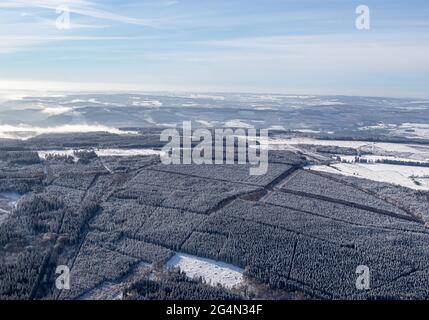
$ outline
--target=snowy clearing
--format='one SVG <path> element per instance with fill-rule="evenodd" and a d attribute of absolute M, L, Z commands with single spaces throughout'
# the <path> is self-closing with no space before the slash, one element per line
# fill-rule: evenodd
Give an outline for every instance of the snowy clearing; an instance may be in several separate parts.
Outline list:
<path fill-rule="evenodd" d="M 329 166 L 321 165 L 308 166 L 306 169 L 345 175 L 368 179 L 370 180 L 389 183 L 402 186 L 417 190 L 429 190 L 429 186 L 426 180 L 422 179 L 425 177 L 429 177 L 429 168 L 425 167 L 406 166 L 398 165 L 382 164 L 340 163 L 338 164 L 333 164 Z M 413 180 L 413 178 L 419 183 L 417 185 Z"/>
<path fill-rule="evenodd" d="M 242 121 L 238 119 L 234 119 L 236 120 L 230 120 L 225 122 L 225 128 L 253 128 L 253 126 L 249 125 L 249 124 Z"/>
<path fill-rule="evenodd" d="M 421 152 L 414 145 L 410 144 L 389 143 L 385 142 L 377 142 L 359 141 L 337 140 L 321 140 L 310 138 L 293 138 L 289 139 L 281 138 L 274 138 L 269 140 L 270 145 L 297 145 L 302 144 L 328 146 L 334 146 L 351 148 L 355 148 L 357 149 L 365 147 L 370 147 L 375 149 L 379 148 L 385 151 L 410 153 Z"/>
<path fill-rule="evenodd" d="M 186 273 L 189 278 L 201 277 L 209 284 L 213 286 L 219 284 L 226 288 L 230 288 L 239 285 L 243 282 L 243 274 L 244 270 L 238 267 L 226 263 L 198 257 L 182 253 L 178 253 L 167 262 L 167 268 L 177 268 Z"/>
<path fill-rule="evenodd" d="M 393 131 L 397 134 L 400 134 L 407 137 L 415 138 L 428 139 L 429 137 L 429 124 L 415 123 L 404 123 L 395 130 Z"/>
<path fill-rule="evenodd" d="M 400 143 L 375 142 L 359 141 L 335 140 L 321 140 L 310 138 L 273 138 L 269 140 L 270 149 L 277 150 L 293 150 L 298 145 L 309 145 L 330 146 L 334 146 L 348 148 L 353 148 L 365 152 L 370 152 L 375 155 L 381 155 L 385 156 L 389 155 L 400 156 L 405 157 L 411 160 L 422 161 L 429 161 L 429 146 L 425 145 L 404 144 Z"/>
<path fill-rule="evenodd" d="M 94 149 L 95 153 L 100 157 L 113 156 L 144 156 L 157 155 L 161 155 L 163 151 L 159 151 L 151 149 Z"/>

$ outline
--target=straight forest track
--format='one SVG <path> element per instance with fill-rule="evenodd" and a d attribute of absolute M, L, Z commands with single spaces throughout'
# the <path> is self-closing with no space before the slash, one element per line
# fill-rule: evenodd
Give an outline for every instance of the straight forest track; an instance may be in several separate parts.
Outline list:
<path fill-rule="evenodd" d="M 312 174 L 315 174 L 328 179 L 330 180 L 344 185 L 355 189 L 370 195 L 377 198 L 378 199 L 393 205 L 402 210 L 409 215 L 422 222 L 424 221 L 419 217 L 414 214 L 409 210 L 405 208 L 395 201 L 391 199 L 386 198 L 382 197 L 378 194 L 369 190 L 362 188 L 361 188 L 350 182 L 345 181 L 334 177 L 330 175 L 315 171 L 311 171 Z"/>
<path fill-rule="evenodd" d="M 371 212 L 382 215 L 384 215 L 403 220 L 420 224 L 424 224 L 422 221 L 412 216 L 407 216 L 399 214 L 386 210 L 376 208 L 343 200 L 314 194 L 301 191 L 288 190 L 282 189 L 278 189 L 279 192 L 301 196 L 329 202 L 333 203 L 347 206 Z"/>

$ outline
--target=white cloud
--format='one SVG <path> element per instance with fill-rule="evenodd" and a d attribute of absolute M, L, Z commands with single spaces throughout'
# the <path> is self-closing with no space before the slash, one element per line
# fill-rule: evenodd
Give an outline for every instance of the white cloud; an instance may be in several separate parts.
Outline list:
<path fill-rule="evenodd" d="M 27 139 L 43 134 L 75 133 L 86 132 L 106 132 L 114 134 L 129 134 L 132 132 L 127 132 L 114 128 L 102 125 L 91 125 L 83 124 L 81 125 L 65 125 L 53 127 L 39 127 L 24 125 L 19 125 L 15 126 L 9 125 L 0 125 L 0 138 L 7 139 Z"/>
<path fill-rule="evenodd" d="M 71 13 L 77 14 L 98 19 L 106 20 L 123 23 L 146 26 L 153 26 L 153 22 L 145 19 L 135 18 L 116 14 L 108 11 L 102 10 L 97 8 L 98 4 L 97 3 L 84 0 L 66 0 L 62 1 L 54 0 L 16 0 L 12 1 L 4 1 L 0 2 L 0 8 L 11 8 L 11 9 L 32 7 L 56 10 L 60 6 L 68 5 Z"/>
<path fill-rule="evenodd" d="M 102 23 L 98 23 L 97 20 L 105 20 L 113 23 L 117 22 L 142 26 L 147 26 L 152 25 L 150 21 L 142 19 L 132 18 L 100 9 L 101 2 L 96 2 L 81 0 L 17 0 L 13 1 L 9 0 L 0 0 L 0 49 L 0 54 L 9 54 L 21 51 L 25 51 L 55 41 L 98 41 L 121 40 L 138 40 L 147 39 L 142 37 L 101 33 L 83 35 L 78 31 L 86 29 L 106 29 L 111 27 L 111 24 Z M 61 31 L 57 30 L 56 23 L 57 15 L 56 10 L 59 5 L 63 6 L 67 5 L 72 13 L 70 21 L 70 30 Z M 13 12 L 6 10 L 1 9 L 11 9 Z"/>

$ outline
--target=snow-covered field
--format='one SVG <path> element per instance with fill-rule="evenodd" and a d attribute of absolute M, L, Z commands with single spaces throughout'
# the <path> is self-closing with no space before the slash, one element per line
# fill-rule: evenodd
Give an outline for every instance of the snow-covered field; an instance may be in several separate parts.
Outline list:
<path fill-rule="evenodd" d="M 227 128 L 251 128 L 253 127 L 249 124 L 242 121 L 238 119 L 234 119 L 236 120 L 232 120 L 226 121 L 224 126 Z"/>
<path fill-rule="evenodd" d="M 338 140 L 321 140 L 310 138 L 297 138 L 299 137 L 287 139 L 283 138 L 276 138 L 270 139 L 269 143 L 271 147 L 282 146 L 306 144 L 309 145 L 334 146 L 349 148 L 353 148 L 361 150 L 376 151 L 378 150 L 388 152 L 396 152 L 416 154 L 420 154 L 424 153 L 428 160 L 429 158 L 429 146 L 416 145 L 410 144 L 389 143 L 381 142 L 354 141 Z"/>
<path fill-rule="evenodd" d="M 392 134 L 396 136 L 400 136 L 409 138 L 422 139 L 429 139 L 429 124 L 423 123 L 403 123 L 399 125 L 395 124 L 386 124 L 382 123 L 374 126 L 369 126 L 360 128 L 360 130 L 368 130 L 385 129 L 389 130 Z M 417 110 L 425 109 L 427 107 L 416 107 Z"/>
<path fill-rule="evenodd" d="M 97 155 L 101 157 L 110 156 L 142 156 L 157 155 L 161 155 L 163 151 L 159 151 L 151 149 L 96 149 L 94 150 Z"/>
<path fill-rule="evenodd" d="M 244 270 L 233 265 L 221 262 L 181 253 L 178 253 L 167 262 L 167 268 L 178 268 L 185 273 L 190 278 L 201 277 L 209 284 L 214 286 L 219 284 L 226 288 L 230 288 L 239 285 L 243 282 L 243 274 Z"/>
<path fill-rule="evenodd" d="M 389 183 L 406 187 L 417 190 L 429 190 L 428 180 L 423 177 L 429 177 L 429 167 L 419 167 L 398 165 L 382 164 L 375 163 L 373 164 L 351 163 L 339 163 L 337 164 L 333 164 L 329 166 L 323 165 L 318 165 L 308 166 L 307 169 L 318 171 L 340 174 L 362 178 L 376 181 Z M 419 182 L 417 185 L 413 180 L 413 179 Z"/>
<path fill-rule="evenodd" d="M 371 163 L 355 163 L 355 156 L 338 155 L 342 161 L 346 161 L 349 163 L 334 163 L 330 165 L 314 165 L 307 167 L 307 169 L 351 176 L 398 185 L 418 190 L 429 190 L 429 168 L 425 167 L 402 165 L 398 165 L 375 163 L 378 160 L 394 160 L 407 162 L 414 162 L 429 163 L 429 146 L 423 145 L 376 142 L 336 140 L 321 140 L 310 138 L 274 138 L 269 140 L 269 148 L 276 150 L 299 150 L 299 145 L 309 145 L 332 146 L 357 149 L 363 152 L 370 152 L 372 155 L 364 155 L 359 158 L 366 159 Z"/>
<path fill-rule="evenodd" d="M 397 134 L 399 134 L 407 137 L 416 138 L 429 139 L 429 124 L 415 123 L 404 123 L 395 130 L 393 131 Z"/>

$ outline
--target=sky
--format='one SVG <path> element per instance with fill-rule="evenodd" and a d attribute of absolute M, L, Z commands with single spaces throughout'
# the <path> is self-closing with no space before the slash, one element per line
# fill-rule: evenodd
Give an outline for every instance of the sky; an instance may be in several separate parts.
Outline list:
<path fill-rule="evenodd" d="M 0 90 L 21 89 L 48 90 L 107 90 L 249 92 L 358 95 L 429 98 L 429 2 L 425 0 L 324 0 L 95 0 L 0 0 Z M 355 10 L 360 4 L 369 7 L 370 30 L 359 30 L 354 23 L 359 15 Z M 65 11 L 70 11 L 70 25 L 65 27 L 63 18 L 58 26 L 57 20 L 66 16 Z"/>

